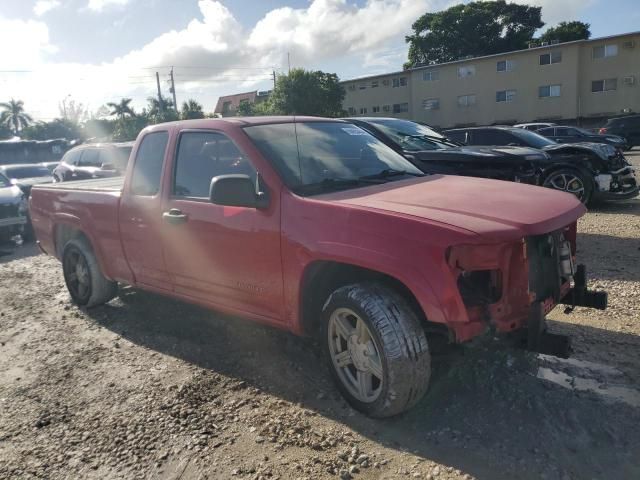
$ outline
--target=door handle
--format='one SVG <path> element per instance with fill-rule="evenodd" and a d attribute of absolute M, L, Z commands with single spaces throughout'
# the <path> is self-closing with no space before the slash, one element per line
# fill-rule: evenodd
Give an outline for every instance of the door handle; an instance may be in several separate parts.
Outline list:
<path fill-rule="evenodd" d="M 174 208 L 169 210 L 168 212 L 163 212 L 163 218 L 167 223 L 174 224 L 180 224 L 184 223 L 188 220 L 188 216 L 182 213 L 182 211 Z"/>

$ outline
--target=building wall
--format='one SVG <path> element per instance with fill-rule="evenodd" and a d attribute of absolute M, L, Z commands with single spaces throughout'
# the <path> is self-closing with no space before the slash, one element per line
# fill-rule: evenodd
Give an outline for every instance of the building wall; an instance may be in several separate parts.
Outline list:
<path fill-rule="evenodd" d="M 629 34 L 606 39 L 574 42 L 466 60 L 343 82 L 346 92 L 344 106 L 354 116 L 389 116 L 412 119 L 443 128 L 462 125 L 504 124 L 542 120 L 574 120 L 581 117 L 592 118 L 620 114 L 625 108 L 640 112 L 640 34 Z M 617 78 L 617 90 L 592 93 L 592 80 Z M 593 47 L 618 44 L 617 56 L 593 59 Z M 560 96 L 540 97 L 540 86 L 559 86 Z M 542 65 L 540 56 L 560 53 L 561 62 Z M 475 94 L 475 104 L 460 106 L 458 97 Z M 508 90 L 516 93 L 509 95 L 509 101 L 496 101 L 497 92 L 504 92 Z M 407 112 L 394 112 L 393 105 L 408 103 Z M 475 74 L 469 76 L 459 75 L 459 69 L 475 68 Z M 511 68 L 506 71 L 498 71 L 498 63 L 507 61 Z M 625 84 L 624 78 L 633 75 L 635 79 L 633 85 Z M 431 107 L 436 100 L 440 106 L 434 109 L 424 108 L 425 100 Z M 634 40 L 634 48 L 623 48 L 623 43 Z M 401 85 L 393 80 L 406 78 L 406 86 Z"/>

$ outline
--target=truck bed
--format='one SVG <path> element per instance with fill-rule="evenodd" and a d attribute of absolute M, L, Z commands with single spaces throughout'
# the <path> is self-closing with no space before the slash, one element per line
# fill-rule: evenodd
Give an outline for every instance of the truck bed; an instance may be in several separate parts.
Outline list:
<path fill-rule="evenodd" d="M 117 192 L 121 192 L 124 184 L 124 177 L 113 177 L 107 178 L 61 182 L 43 185 L 38 185 L 34 189 L 42 189 L 86 191 Z"/>

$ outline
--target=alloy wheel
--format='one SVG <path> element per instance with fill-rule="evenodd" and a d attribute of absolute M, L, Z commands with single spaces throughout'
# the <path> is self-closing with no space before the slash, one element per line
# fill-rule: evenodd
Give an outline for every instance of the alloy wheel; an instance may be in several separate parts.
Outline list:
<path fill-rule="evenodd" d="M 585 187 L 581 178 L 577 175 L 570 173 L 560 172 L 556 174 L 553 174 L 545 181 L 544 186 L 574 194 L 578 199 L 582 200 L 585 194 Z"/>

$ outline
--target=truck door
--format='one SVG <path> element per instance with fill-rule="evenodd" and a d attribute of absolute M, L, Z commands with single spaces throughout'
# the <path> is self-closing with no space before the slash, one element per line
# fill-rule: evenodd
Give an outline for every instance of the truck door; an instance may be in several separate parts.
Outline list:
<path fill-rule="evenodd" d="M 163 167 L 169 135 L 167 131 L 155 131 L 145 135 L 139 143 L 129 181 L 125 186 L 120 205 L 119 218 L 122 242 L 127 261 L 135 276 L 137 284 L 170 291 L 172 286 L 165 264 L 161 237 L 162 221 L 160 186 Z"/>
<path fill-rule="evenodd" d="M 209 189 L 212 177 L 229 174 L 246 174 L 256 181 L 257 173 L 251 161 L 230 138 L 221 132 L 209 130 L 183 131 L 179 138 L 170 190 L 163 207 L 164 216 L 163 237 L 166 264 L 173 280 L 176 293 L 203 300 L 210 304 L 261 316 L 277 321 L 282 318 L 283 292 L 280 246 L 280 218 L 279 199 L 272 195 L 269 207 L 263 210 L 253 208 L 222 206 L 209 202 Z"/>

